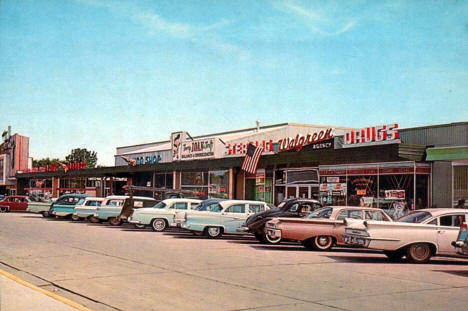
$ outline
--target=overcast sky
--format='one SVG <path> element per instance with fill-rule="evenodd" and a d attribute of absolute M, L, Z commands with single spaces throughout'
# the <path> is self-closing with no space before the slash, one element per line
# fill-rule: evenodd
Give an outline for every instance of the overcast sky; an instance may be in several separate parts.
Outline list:
<path fill-rule="evenodd" d="M 1 0 L 0 8 L 0 128 L 11 125 L 13 131 L 30 137 L 30 157 L 64 157 L 75 147 L 84 147 L 98 152 L 98 164 L 112 166 L 115 147 L 169 139 L 171 131 L 185 130 L 194 135 L 254 126 L 257 119 L 264 125 L 285 122 L 293 122 L 358 127 L 398 122 L 401 127 L 468 121 L 468 1 L 248 1 L 232 0 L 166 1 L 30 0 Z"/>

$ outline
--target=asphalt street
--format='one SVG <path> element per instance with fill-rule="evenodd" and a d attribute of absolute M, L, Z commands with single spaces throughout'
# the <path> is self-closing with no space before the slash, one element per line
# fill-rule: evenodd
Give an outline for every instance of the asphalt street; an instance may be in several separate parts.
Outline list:
<path fill-rule="evenodd" d="M 436 257 L 427 265 L 389 262 L 383 254 L 360 249 L 338 248 L 328 252 L 311 252 L 293 243 L 277 246 L 263 245 L 248 237 L 227 237 L 211 240 L 178 230 L 161 233 L 135 229 L 128 224 L 119 227 L 66 220 L 45 219 L 38 215 L 22 213 L 0 214 L 0 268 L 39 287 L 69 299 L 93 310 L 303 310 L 465 310 L 468 305 L 468 260 L 454 258 Z"/>

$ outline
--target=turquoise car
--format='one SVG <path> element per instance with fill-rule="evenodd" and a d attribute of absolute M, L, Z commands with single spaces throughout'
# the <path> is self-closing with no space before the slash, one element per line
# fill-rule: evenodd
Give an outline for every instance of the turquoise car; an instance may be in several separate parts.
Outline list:
<path fill-rule="evenodd" d="M 468 256 L 468 226 L 466 221 L 465 223 L 461 224 L 460 229 L 458 236 L 457 241 L 452 242 L 452 247 L 453 245 L 456 249 L 458 254 L 466 256 Z"/>
<path fill-rule="evenodd" d="M 96 208 L 96 211 L 93 216 L 98 219 L 99 222 L 108 221 L 112 225 L 120 225 L 123 220 L 119 217 L 126 200 L 130 198 L 129 196 L 111 196 L 106 198 L 106 201 L 100 206 Z M 154 198 L 148 197 L 133 196 L 133 200 L 134 202 L 133 207 L 136 209 L 146 207 L 153 207 L 158 202 Z"/>
<path fill-rule="evenodd" d="M 237 231 L 243 224 L 250 215 L 270 209 L 270 207 L 267 203 L 259 201 L 231 200 L 224 201 L 220 201 L 217 209 L 211 209 L 211 211 L 187 211 L 185 214 L 185 220 L 180 227 L 195 233 L 201 233 L 211 238 L 216 238 L 221 236 L 224 234 L 246 234 L 245 232 Z"/>
<path fill-rule="evenodd" d="M 88 196 L 84 194 L 66 194 L 59 197 L 50 207 L 49 214 L 53 216 L 66 217 L 72 216 L 75 211 L 75 205 L 82 199 L 86 198 Z"/>
<path fill-rule="evenodd" d="M 143 228 L 150 225 L 154 232 L 155 231 L 160 232 L 171 226 L 176 227 L 175 218 L 176 212 L 191 210 L 197 206 L 198 206 L 201 200 L 184 198 L 175 198 L 173 199 L 166 199 L 149 208 L 141 208 L 134 211 L 127 221 L 134 224 L 139 228 Z"/>

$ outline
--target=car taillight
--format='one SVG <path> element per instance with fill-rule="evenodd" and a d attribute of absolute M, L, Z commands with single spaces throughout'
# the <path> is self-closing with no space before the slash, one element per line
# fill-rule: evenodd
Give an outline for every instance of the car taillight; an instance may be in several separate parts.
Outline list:
<path fill-rule="evenodd" d="M 463 223 L 461 226 L 461 231 L 467 231 L 468 230 L 467 226 L 468 228 L 467 223 Z"/>

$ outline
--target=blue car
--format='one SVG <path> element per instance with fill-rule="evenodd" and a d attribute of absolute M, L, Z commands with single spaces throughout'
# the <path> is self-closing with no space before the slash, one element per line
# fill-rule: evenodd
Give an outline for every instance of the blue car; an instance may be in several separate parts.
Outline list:
<path fill-rule="evenodd" d="M 72 216 L 75 211 L 75 205 L 82 199 L 88 196 L 84 194 L 66 194 L 59 197 L 55 202 L 51 204 L 49 211 L 49 215 L 53 216 L 57 216 L 64 217 Z"/>

